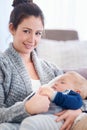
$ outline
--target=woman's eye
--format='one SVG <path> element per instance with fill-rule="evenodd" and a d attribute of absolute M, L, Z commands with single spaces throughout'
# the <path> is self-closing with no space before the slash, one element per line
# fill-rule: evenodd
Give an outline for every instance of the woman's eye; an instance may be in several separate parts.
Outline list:
<path fill-rule="evenodd" d="M 30 31 L 28 30 L 24 30 L 24 33 L 30 33 Z"/>
<path fill-rule="evenodd" d="M 36 35 L 40 35 L 41 37 L 42 33 L 43 32 L 37 32 Z"/>

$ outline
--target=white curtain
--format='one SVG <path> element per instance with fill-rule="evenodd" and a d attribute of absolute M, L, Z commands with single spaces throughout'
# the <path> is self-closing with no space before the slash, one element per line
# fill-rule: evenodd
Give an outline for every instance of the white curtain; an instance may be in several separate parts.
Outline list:
<path fill-rule="evenodd" d="M 38 2 L 38 6 L 39 4 L 41 8 L 42 8 L 45 15 L 46 21 L 46 28 L 64 28 L 62 29 L 67 28 L 73 28 L 75 27 L 74 23 L 75 25 L 75 17 L 74 13 L 75 15 L 76 5 L 76 0 L 34 0 L 37 4 Z"/>
<path fill-rule="evenodd" d="M 9 17 L 12 7 L 11 8 L 12 0 L 0 0 L 0 51 L 1 51 L 5 50 L 8 46 L 8 40 L 10 39 L 9 35 L 10 36 L 9 30 L 8 29 Z"/>
<path fill-rule="evenodd" d="M 45 28 L 67 29 L 73 29 L 78 31 L 79 35 L 79 39 L 82 40 L 87 40 L 87 14 L 86 16 L 87 8 L 87 0 L 34 0 L 34 2 L 35 2 L 42 8 L 45 15 L 46 20 L 46 24 Z"/>

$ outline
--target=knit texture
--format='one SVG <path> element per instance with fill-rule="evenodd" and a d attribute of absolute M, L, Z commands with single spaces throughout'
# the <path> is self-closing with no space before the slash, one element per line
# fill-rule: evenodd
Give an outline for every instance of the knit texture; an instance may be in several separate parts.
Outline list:
<path fill-rule="evenodd" d="M 12 42 L 9 47 L 4 53 L 0 54 L 0 123 L 5 122 L 20 122 L 26 117 L 30 114 L 25 111 L 24 102 L 25 104 L 24 100 L 32 91 L 32 87 L 29 74 L 28 73 L 23 61 L 20 55 L 13 47 Z M 32 54 L 32 59 L 37 73 L 40 79 L 42 85 L 47 83 L 51 80 L 58 75 L 60 75 L 62 72 L 56 66 L 45 61 L 41 59 L 39 59 L 35 51 L 33 51 Z"/>

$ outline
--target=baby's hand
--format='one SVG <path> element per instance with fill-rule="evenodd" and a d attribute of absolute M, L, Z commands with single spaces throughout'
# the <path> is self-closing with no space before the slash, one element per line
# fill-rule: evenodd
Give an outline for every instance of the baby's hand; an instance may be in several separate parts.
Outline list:
<path fill-rule="evenodd" d="M 41 87 L 40 90 L 40 94 L 45 96 L 49 96 L 48 97 L 50 100 L 52 96 L 54 91 L 51 87 Z"/>

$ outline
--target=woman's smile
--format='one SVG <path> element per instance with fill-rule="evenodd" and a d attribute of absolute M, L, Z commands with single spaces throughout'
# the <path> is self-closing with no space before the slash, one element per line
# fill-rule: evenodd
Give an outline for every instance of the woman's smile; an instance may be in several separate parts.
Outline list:
<path fill-rule="evenodd" d="M 26 49 L 31 49 L 35 47 L 31 44 L 28 44 L 24 43 L 24 45 Z"/>

